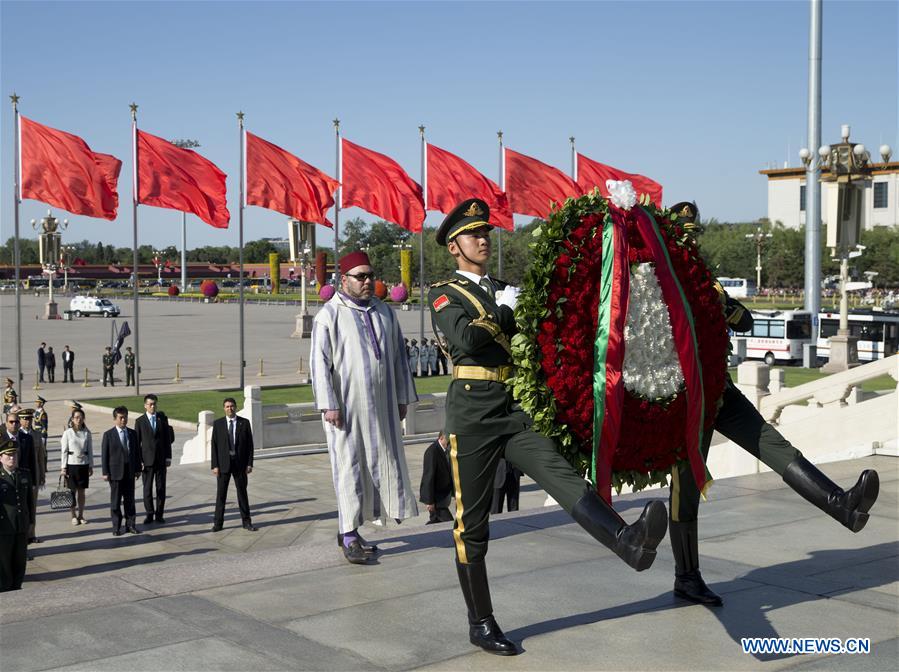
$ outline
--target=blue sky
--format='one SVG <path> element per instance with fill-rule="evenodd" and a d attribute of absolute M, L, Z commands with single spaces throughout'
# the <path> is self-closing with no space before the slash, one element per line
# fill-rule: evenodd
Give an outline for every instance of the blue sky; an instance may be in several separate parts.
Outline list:
<path fill-rule="evenodd" d="M 20 112 L 36 121 L 80 135 L 95 149 L 123 159 L 119 216 L 115 223 L 70 215 L 69 240 L 88 239 L 121 246 L 131 245 L 130 140 L 129 102 L 139 103 L 139 128 L 167 138 L 198 138 L 203 153 L 227 173 L 232 226 L 223 232 L 189 216 L 188 245 L 237 244 L 238 109 L 245 112 L 247 128 L 334 175 L 335 155 L 332 119 L 339 116 L 344 137 L 396 158 L 417 181 L 420 174 L 418 125 L 425 124 L 428 141 L 460 155 L 495 180 L 498 167 L 496 131 L 502 128 L 507 146 L 569 171 L 569 135 L 575 135 L 578 150 L 591 158 L 652 177 L 664 185 L 666 203 L 696 198 L 704 217 L 743 222 L 766 215 L 766 180 L 757 170 L 795 158 L 807 135 L 809 2 L 328 2 L 1 2 L 0 73 L 3 97 L 0 116 L 2 240 L 12 235 L 12 117 L 8 94 L 20 94 Z M 852 137 L 875 151 L 885 141 L 899 154 L 897 107 L 897 2 L 842 2 L 824 1 L 823 96 L 823 142 L 837 141 L 841 123 L 852 123 Z M 139 210 L 140 242 L 157 246 L 180 245 L 180 213 L 141 205 Z M 250 206 L 245 215 L 246 239 L 286 235 L 285 216 Z M 28 221 L 43 215 L 48 206 L 25 200 L 20 208 L 23 236 L 34 236 Z M 429 212 L 427 224 L 437 224 L 443 215 Z M 364 214 L 351 208 L 342 217 Z"/>

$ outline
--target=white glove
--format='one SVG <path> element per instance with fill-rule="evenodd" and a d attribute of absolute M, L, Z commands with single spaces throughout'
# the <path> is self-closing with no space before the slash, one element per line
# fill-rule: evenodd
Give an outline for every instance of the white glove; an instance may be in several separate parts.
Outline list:
<path fill-rule="evenodd" d="M 509 285 L 505 289 L 497 292 L 496 304 L 500 306 L 504 305 L 514 310 L 517 304 L 518 298 L 521 292 L 519 287 Z"/>

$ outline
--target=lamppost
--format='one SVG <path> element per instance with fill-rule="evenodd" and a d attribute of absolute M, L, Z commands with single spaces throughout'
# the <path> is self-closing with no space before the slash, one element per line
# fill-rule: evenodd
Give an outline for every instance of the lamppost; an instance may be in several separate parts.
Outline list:
<path fill-rule="evenodd" d="M 754 240 L 757 249 L 756 276 L 756 287 L 757 291 L 761 291 L 761 272 L 762 268 L 761 263 L 761 253 L 765 240 L 774 237 L 770 232 L 763 232 L 761 225 L 758 225 L 756 232 L 751 234 L 745 234 L 745 238 Z"/>
<path fill-rule="evenodd" d="M 47 214 L 41 221 L 41 232 L 39 236 L 39 247 L 40 261 L 45 273 L 49 274 L 49 293 L 45 311 L 45 319 L 58 319 L 58 307 L 53 298 L 53 288 L 56 271 L 59 267 L 61 235 L 58 231 L 60 225 L 64 231 L 68 225 L 67 219 L 61 221 L 52 216 L 52 212 L 48 210 Z M 37 230 L 37 221 L 32 218 L 31 222 L 33 229 Z"/>
<path fill-rule="evenodd" d="M 308 258 L 314 244 L 315 230 L 315 224 L 311 222 L 288 219 L 290 247 L 290 257 L 292 265 L 299 261 L 301 273 L 301 311 L 296 317 L 296 326 L 292 338 L 306 338 L 311 336 L 313 320 L 313 316 L 308 314 L 306 293 L 307 287 L 307 274 Z"/>
<path fill-rule="evenodd" d="M 161 270 L 164 264 L 163 252 L 158 250 L 154 250 L 154 255 L 152 261 L 157 270 L 158 276 L 157 286 L 161 286 Z"/>
<path fill-rule="evenodd" d="M 182 211 L 182 234 L 181 265 L 181 292 L 187 292 L 187 271 L 186 248 L 186 213 Z M 183 149 L 192 149 L 199 148 L 200 144 L 197 140 L 191 139 L 177 139 L 171 141 L 173 145 Z"/>
<path fill-rule="evenodd" d="M 69 245 L 65 245 L 61 247 L 60 260 L 60 265 L 62 266 L 64 273 L 64 292 L 68 294 L 68 270 L 71 264 L 71 254 L 76 249 L 75 246 Z"/>
<path fill-rule="evenodd" d="M 802 148 L 798 154 L 807 168 L 816 160 L 818 168 L 823 168 L 821 180 L 829 185 L 823 209 L 826 215 L 827 233 L 827 246 L 831 248 L 831 257 L 840 259 L 840 318 L 838 333 L 830 339 L 830 361 L 821 369 L 828 373 L 846 370 L 858 365 L 857 338 L 850 335 L 848 324 L 848 301 L 847 286 L 849 279 L 848 267 L 849 259 L 860 256 L 864 247 L 859 245 L 863 209 L 864 183 L 871 178 L 872 163 L 870 154 L 862 144 L 850 142 L 850 125 L 844 124 L 841 128 L 841 142 L 833 145 L 824 145 L 817 149 L 817 160 L 808 148 Z M 887 145 L 882 145 L 879 150 L 884 163 L 888 162 L 892 149 Z"/>

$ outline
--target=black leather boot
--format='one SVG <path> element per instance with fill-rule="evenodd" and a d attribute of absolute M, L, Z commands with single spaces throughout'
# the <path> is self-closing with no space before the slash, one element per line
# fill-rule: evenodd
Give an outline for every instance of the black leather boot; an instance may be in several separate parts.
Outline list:
<path fill-rule="evenodd" d="M 638 571 L 642 571 L 650 567 L 656 556 L 656 548 L 665 535 L 668 517 L 665 505 L 657 499 L 647 504 L 638 520 L 630 526 L 601 498 L 592 489 L 588 489 L 575 505 L 571 513 L 574 520 L 578 523 L 599 542 L 614 552 L 630 566 Z"/>
<path fill-rule="evenodd" d="M 519 650 L 515 643 L 507 639 L 494 618 L 486 571 L 485 562 L 464 564 L 456 561 L 460 584 L 468 611 L 470 642 L 475 645 L 492 654 L 508 656 L 519 654 Z"/>
<path fill-rule="evenodd" d="M 879 476 L 875 470 L 863 470 L 855 486 L 845 492 L 831 481 L 816 467 L 800 455 L 788 465 L 783 474 L 783 480 L 802 497 L 832 517 L 853 532 L 858 532 L 863 529 L 869 518 L 868 512 L 876 500 L 879 493 Z"/>
<path fill-rule="evenodd" d="M 676 576 L 674 586 L 674 595 L 695 603 L 711 606 L 722 606 L 723 602 L 720 596 L 711 591 L 703 579 L 699 570 L 697 520 L 685 522 L 670 521 L 670 529 L 669 534 L 676 567 Z"/>

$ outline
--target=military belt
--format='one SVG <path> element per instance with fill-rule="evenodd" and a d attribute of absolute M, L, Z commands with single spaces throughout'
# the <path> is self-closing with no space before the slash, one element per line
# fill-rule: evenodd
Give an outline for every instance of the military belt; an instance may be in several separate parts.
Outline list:
<path fill-rule="evenodd" d="M 482 380 L 504 383 L 514 376 L 514 367 L 510 365 L 504 365 L 497 367 L 487 367 L 467 365 L 453 366 L 453 379 Z"/>

